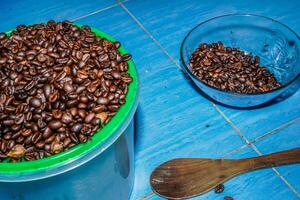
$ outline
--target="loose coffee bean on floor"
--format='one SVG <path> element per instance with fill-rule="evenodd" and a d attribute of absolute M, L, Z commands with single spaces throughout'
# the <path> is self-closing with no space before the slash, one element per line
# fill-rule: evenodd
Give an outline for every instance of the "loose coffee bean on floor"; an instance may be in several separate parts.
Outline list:
<path fill-rule="evenodd" d="M 37 160 L 61 152 L 79 143 L 87 141 L 110 120 L 125 102 L 128 86 L 132 80 L 128 72 L 127 60 L 131 59 L 131 54 L 121 55 L 118 51 L 120 42 L 112 42 L 96 36 L 87 25 L 79 28 L 67 21 L 57 22 L 51 20 L 44 24 L 36 24 L 31 26 L 19 25 L 9 36 L 4 33 L 0 33 L 0 161 L 7 159 L 12 162 L 17 162 L 23 160 Z"/>
<path fill-rule="evenodd" d="M 225 47 L 221 42 L 209 44 L 202 43 L 193 53 L 190 59 L 190 66 L 194 75 L 195 75 L 206 84 L 226 91 L 230 91 L 238 93 L 251 93 L 266 92 L 277 88 L 281 86 L 272 73 L 269 72 L 268 69 L 260 65 L 260 60 L 258 56 L 252 56 L 251 54 L 247 54 L 238 48 Z"/>
<path fill-rule="evenodd" d="M 229 196 L 226 196 L 225 195 L 224 200 L 235 200 L 233 198 Z"/>
<path fill-rule="evenodd" d="M 214 193 L 222 193 L 223 192 L 225 188 L 223 184 L 219 184 L 219 185 L 215 187 L 214 191 L 216 192 Z"/>

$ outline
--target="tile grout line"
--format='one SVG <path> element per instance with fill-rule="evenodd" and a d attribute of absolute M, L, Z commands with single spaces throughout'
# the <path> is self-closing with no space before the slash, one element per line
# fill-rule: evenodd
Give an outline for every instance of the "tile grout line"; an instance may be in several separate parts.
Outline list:
<path fill-rule="evenodd" d="M 126 7 L 123 3 L 118 0 L 117 1 L 119 4 L 125 11 L 140 27 L 153 41 L 169 58 L 179 69 L 185 73 L 175 60 L 166 50 L 154 37 L 142 24 Z M 260 152 L 255 145 L 249 142 L 249 141 L 241 132 L 230 120 L 218 107 L 218 106 L 211 102 L 212 104 L 219 113 L 230 125 L 246 143 L 246 145 L 249 145 L 255 151 L 260 155 L 262 154 Z M 278 175 L 284 182 L 293 192 L 297 197 L 300 197 L 300 195 L 284 177 L 274 168 L 272 168 L 276 175 Z M 151 193 L 147 195 L 152 195 Z M 146 198 L 148 197 L 146 194 Z"/>
<path fill-rule="evenodd" d="M 142 24 L 126 7 L 123 3 L 123 2 L 118 1 L 119 4 L 125 11 L 140 27 L 151 39 L 168 57 L 185 75 L 185 72 L 176 61 L 167 51 L 154 37 Z"/>
<path fill-rule="evenodd" d="M 95 15 L 99 13 L 113 8 L 118 6 L 118 2 L 117 2 L 113 4 L 104 8 L 97 10 L 88 14 L 77 17 L 70 20 L 70 21 L 74 22 L 75 21 L 79 21 L 77 20 L 83 19 L 87 17 Z M 125 0 L 121 2 L 125 2 L 124 3 L 129 1 L 130 0 Z"/>
<path fill-rule="evenodd" d="M 277 176 L 279 176 L 279 177 L 287 186 L 297 197 L 300 197 L 300 195 L 292 185 L 280 174 L 276 168 L 272 167 L 272 169 Z M 242 134 L 238 128 L 231 122 L 229 118 L 227 118 L 225 114 L 217 107 L 216 108 L 218 111 L 223 117 L 234 129 L 236 131 L 241 135 L 243 135 Z M 243 140 L 247 143 L 246 145 L 251 147 L 259 156 L 261 156 L 263 155 L 260 151 L 254 144 L 249 142 L 249 141 L 246 137 L 242 136 Z"/>
<path fill-rule="evenodd" d="M 213 104 L 213 105 L 220 115 L 224 118 L 226 122 L 230 124 L 230 125 L 238 134 L 246 143 L 247 145 L 251 145 L 250 142 L 241 132 L 225 114 L 221 111 L 217 105 Z"/>
<path fill-rule="evenodd" d="M 280 130 L 285 129 L 283 128 L 287 127 L 292 124 L 298 122 L 296 121 L 300 121 L 300 117 L 298 117 L 294 119 L 285 123 L 274 129 L 256 138 L 252 141 L 249 143 L 254 143 L 274 133 L 275 133 Z"/>
<path fill-rule="evenodd" d="M 279 176 L 279 177 L 292 191 L 299 199 L 300 197 L 300 195 L 296 190 L 281 174 L 275 167 L 272 167 L 272 169 L 277 176 Z M 253 143 L 251 146 L 253 145 L 253 147 L 256 147 L 254 148 L 253 148 L 259 156 L 262 156 L 263 155 Z"/>
<path fill-rule="evenodd" d="M 257 137 L 251 141 L 250 142 L 249 144 L 253 144 L 257 142 L 270 135 L 275 134 L 279 131 L 287 127 L 292 124 L 296 123 L 296 122 L 300 121 L 300 117 L 298 117 L 281 125 L 280 126 L 273 129 L 262 135 L 258 137 Z M 239 147 L 224 155 L 222 158 L 225 158 L 235 153 L 240 151 L 249 146 L 251 146 L 246 144 L 244 145 L 243 145 Z"/>
<path fill-rule="evenodd" d="M 97 10 L 88 14 L 77 17 L 70 20 L 71 21 L 73 22 L 87 17 L 98 14 L 99 13 L 113 8 L 119 5 L 117 4 L 113 4 L 113 5 Z"/>

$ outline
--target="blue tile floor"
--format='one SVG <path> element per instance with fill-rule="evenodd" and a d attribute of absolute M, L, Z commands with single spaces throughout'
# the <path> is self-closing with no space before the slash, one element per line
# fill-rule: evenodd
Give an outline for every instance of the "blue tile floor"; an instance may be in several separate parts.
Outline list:
<path fill-rule="evenodd" d="M 300 91 L 284 101 L 265 108 L 250 110 L 238 110 L 216 105 L 199 94 L 180 70 L 179 61 L 179 48 L 184 36 L 192 27 L 205 20 L 218 15 L 234 13 L 253 13 L 267 16 L 281 21 L 300 33 L 300 1 L 296 0 L 288 1 L 275 0 L 271 2 L 266 0 L 244 1 L 178 0 L 174 1 L 162 0 L 131 0 L 120 2 L 109 0 L 72 0 L 48 1 L 20 0 L 13 1 L 3 0 L 0 7 L 0 31 L 5 31 L 12 28 L 21 23 L 29 24 L 46 21 L 50 19 L 61 20 L 66 19 L 96 27 L 118 39 L 133 56 L 138 69 L 140 80 L 140 102 L 137 114 L 137 130 L 135 151 L 136 155 L 136 174 L 135 185 L 131 199 L 162 199 L 152 193 L 148 181 L 151 171 L 159 164 L 172 158 L 181 157 L 243 158 L 265 154 L 296 147 L 300 147 Z M 216 194 L 211 192 L 193 199 L 222 199 L 226 195 L 243 200 L 264 200 L 268 199 L 279 200 L 291 200 L 300 198 L 300 164 L 252 172 L 233 179 L 225 183 L 226 188 L 223 194 Z"/>

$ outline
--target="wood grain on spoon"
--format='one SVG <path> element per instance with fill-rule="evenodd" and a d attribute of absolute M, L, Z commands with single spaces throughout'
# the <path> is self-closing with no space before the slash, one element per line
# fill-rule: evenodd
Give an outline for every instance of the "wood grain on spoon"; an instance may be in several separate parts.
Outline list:
<path fill-rule="evenodd" d="M 178 199 L 187 198 L 199 195 L 209 191 L 227 180 L 242 173 L 258 169 L 271 167 L 295 163 L 300 163 L 300 148 L 290 150 L 263 156 L 245 159 L 236 160 L 212 159 L 190 158 L 183 158 L 171 160 L 164 163 L 155 169 L 151 175 L 150 180 L 151 185 L 154 192 L 163 197 L 171 199 Z"/>

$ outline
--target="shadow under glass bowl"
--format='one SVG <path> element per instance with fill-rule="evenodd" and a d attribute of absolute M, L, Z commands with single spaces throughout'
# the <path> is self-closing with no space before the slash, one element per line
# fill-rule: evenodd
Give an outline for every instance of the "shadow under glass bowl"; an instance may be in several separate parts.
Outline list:
<path fill-rule="evenodd" d="M 224 105 L 241 108 L 258 106 L 269 102 L 281 96 L 284 98 L 290 96 L 299 88 L 300 82 L 300 38 L 294 31 L 287 26 L 273 19 L 261 16 L 245 14 L 234 14 L 216 17 L 201 23 L 191 30 L 183 40 L 180 51 L 181 61 L 183 68 L 199 88 L 207 95 L 214 100 Z M 205 83 L 193 74 L 189 64 L 189 60 L 192 54 L 201 43 L 212 43 L 220 41 L 227 47 L 237 47 L 244 51 L 260 58 L 260 64 L 268 69 L 276 78 L 280 82 L 282 86 L 276 89 L 270 91 L 251 94 L 244 94 L 227 91 L 216 88 Z"/>

